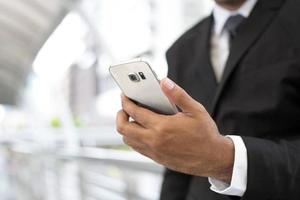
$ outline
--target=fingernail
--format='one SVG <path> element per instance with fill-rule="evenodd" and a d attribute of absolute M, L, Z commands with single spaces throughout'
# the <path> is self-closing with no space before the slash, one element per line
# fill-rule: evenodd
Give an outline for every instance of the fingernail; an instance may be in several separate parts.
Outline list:
<path fill-rule="evenodd" d="M 174 82 L 168 78 L 165 78 L 164 83 L 163 83 L 165 87 L 169 90 L 172 90 L 175 86 Z"/>

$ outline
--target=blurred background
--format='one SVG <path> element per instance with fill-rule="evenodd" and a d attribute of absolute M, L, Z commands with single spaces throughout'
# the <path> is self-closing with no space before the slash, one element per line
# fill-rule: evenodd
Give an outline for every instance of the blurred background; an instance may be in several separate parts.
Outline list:
<path fill-rule="evenodd" d="M 160 78 L 166 77 L 167 71 L 165 53 L 172 43 L 185 31 L 204 17 L 210 14 L 213 0 L 39 0 L 0 0 L 0 197 L 4 200 L 151 200 L 158 199 L 162 179 L 163 167 L 136 153 L 122 143 L 122 138 L 116 133 L 114 121 L 116 113 L 120 108 L 120 91 L 109 76 L 108 67 L 112 64 L 134 58 L 141 58 L 149 62 Z"/>

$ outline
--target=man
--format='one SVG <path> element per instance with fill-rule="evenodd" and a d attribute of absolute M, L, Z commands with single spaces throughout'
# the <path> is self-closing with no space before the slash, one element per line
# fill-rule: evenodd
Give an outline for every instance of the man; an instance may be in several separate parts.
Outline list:
<path fill-rule="evenodd" d="M 136 105 L 127 98 L 122 96 L 122 109 L 117 116 L 117 129 L 123 136 L 125 142 L 139 152 L 167 167 L 161 195 L 161 200 L 226 200 L 230 199 L 259 200 L 300 199 L 300 34 L 300 0 L 216 0 L 217 4 L 211 16 L 205 19 L 182 36 L 167 52 L 170 79 L 161 80 L 161 87 L 167 97 L 182 110 L 177 115 L 167 116 L 157 114 Z M 129 121 L 130 116 L 135 121 Z"/>

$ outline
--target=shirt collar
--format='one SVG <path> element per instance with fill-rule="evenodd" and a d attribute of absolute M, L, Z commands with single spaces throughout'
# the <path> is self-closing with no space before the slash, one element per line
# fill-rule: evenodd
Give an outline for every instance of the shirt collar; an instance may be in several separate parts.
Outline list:
<path fill-rule="evenodd" d="M 244 4 L 237 10 L 233 11 L 228 10 L 222 7 L 217 4 L 215 4 L 215 6 L 213 10 L 214 24 L 214 30 L 217 35 L 221 35 L 225 24 L 229 17 L 235 15 L 239 14 L 246 18 L 248 18 L 255 5 L 257 2 L 257 0 L 246 0 Z"/>

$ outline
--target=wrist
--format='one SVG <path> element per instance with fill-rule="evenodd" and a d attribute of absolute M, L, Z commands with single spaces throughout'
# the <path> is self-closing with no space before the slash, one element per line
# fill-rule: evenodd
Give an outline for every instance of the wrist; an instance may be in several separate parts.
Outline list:
<path fill-rule="evenodd" d="M 234 145 L 233 141 L 229 138 L 221 135 L 216 143 L 217 155 L 217 165 L 215 173 L 212 177 L 229 184 L 231 183 L 231 179 L 233 171 L 234 161 L 234 156 L 235 152 Z"/>

